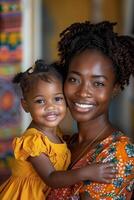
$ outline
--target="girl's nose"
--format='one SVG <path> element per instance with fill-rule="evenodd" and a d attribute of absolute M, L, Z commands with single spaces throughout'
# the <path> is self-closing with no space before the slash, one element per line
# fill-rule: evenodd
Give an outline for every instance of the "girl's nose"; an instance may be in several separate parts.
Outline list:
<path fill-rule="evenodd" d="M 45 109 L 48 110 L 54 110 L 55 108 L 55 106 L 53 102 L 47 102 Z"/>

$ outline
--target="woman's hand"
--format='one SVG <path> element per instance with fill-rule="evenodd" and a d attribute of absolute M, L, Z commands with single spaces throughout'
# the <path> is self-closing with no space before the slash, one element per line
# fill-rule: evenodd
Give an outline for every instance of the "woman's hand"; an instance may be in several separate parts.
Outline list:
<path fill-rule="evenodd" d="M 89 195 L 89 193 L 87 192 L 82 192 L 84 193 L 80 193 L 80 200 L 93 200 Z"/>
<path fill-rule="evenodd" d="M 89 166 L 86 166 L 86 173 L 89 173 L 89 177 L 88 180 L 91 181 L 106 183 L 111 183 L 112 181 L 112 179 L 116 178 L 116 173 L 117 173 L 116 169 L 116 165 L 111 163 L 92 163 L 94 164 L 90 164 Z"/>

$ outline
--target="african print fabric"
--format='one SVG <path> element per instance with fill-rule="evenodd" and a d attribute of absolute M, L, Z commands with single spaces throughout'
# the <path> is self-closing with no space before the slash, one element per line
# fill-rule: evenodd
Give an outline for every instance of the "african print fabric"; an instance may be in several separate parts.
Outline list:
<path fill-rule="evenodd" d="M 108 162 L 115 163 L 117 166 L 117 170 L 118 172 L 116 178 L 112 180 L 112 183 L 108 184 L 99 183 L 91 181 L 85 181 L 66 188 L 52 190 L 48 198 L 48 200 L 68 200 L 72 198 L 73 199 L 79 199 L 80 192 L 81 193 L 87 193 L 92 199 L 97 200 L 130 200 L 131 198 L 132 191 L 134 188 L 134 146 L 129 140 L 129 139 L 120 132 L 116 132 L 104 140 L 99 144 L 98 144 L 96 148 L 91 150 L 73 166 L 73 169 L 79 168 L 88 164 L 95 162 L 104 163 L 110 161 Z"/>

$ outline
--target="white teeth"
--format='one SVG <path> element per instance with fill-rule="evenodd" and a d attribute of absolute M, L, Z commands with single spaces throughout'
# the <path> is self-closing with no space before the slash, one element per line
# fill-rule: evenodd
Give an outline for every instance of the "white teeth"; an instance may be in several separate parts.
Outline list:
<path fill-rule="evenodd" d="M 83 104 L 75 103 L 75 105 L 81 108 L 90 108 L 94 106 L 90 104 Z"/>

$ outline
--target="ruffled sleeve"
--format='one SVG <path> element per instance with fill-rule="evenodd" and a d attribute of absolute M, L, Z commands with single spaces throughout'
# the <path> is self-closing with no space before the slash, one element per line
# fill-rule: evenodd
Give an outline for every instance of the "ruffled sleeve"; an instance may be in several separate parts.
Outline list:
<path fill-rule="evenodd" d="M 35 157 L 33 156 L 38 156 L 42 153 L 46 153 L 44 154 L 48 155 L 48 146 L 44 136 L 39 132 L 34 129 L 28 129 L 24 134 L 24 135 L 20 137 L 16 137 L 13 141 L 13 146 L 15 158 L 19 160 L 25 160 L 30 156 Z"/>

